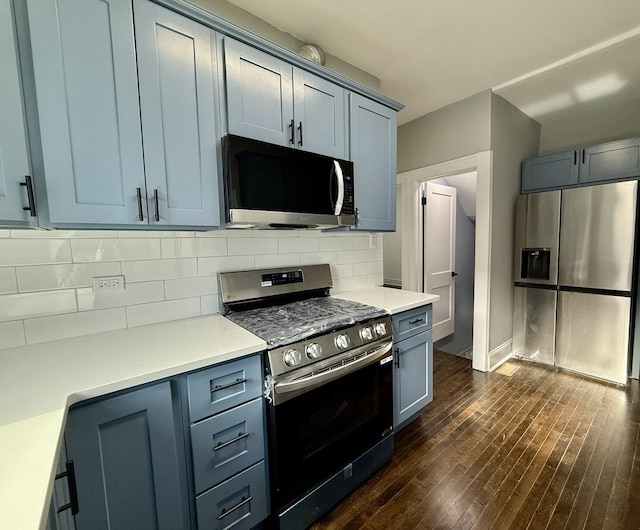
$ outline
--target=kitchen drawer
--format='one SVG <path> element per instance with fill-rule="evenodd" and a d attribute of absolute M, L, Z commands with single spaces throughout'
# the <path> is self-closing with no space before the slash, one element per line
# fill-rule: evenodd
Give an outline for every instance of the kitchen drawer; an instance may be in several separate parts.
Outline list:
<path fill-rule="evenodd" d="M 268 514 L 267 489 L 265 470 L 265 463 L 261 462 L 206 492 L 196 498 L 197 521 L 199 530 L 215 530 L 233 527 L 234 530 L 243 530 L 252 528 L 266 518 Z"/>
<path fill-rule="evenodd" d="M 263 402 L 261 397 L 191 426 L 191 435 L 193 454 L 193 461 L 195 488 L 196 493 L 201 492 L 228 478 L 264 458 L 264 443 Z"/>
<path fill-rule="evenodd" d="M 188 375 L 187 380 L 188 388 L 189 412 L 191 423 L 195 422 L 241 404 L 261 395 L 262 381 L 262 372 L 261 359 L 260 355 L 254 355 Z"/>
<path fill-rule="evenodd" d="M 396 342 L 400 341 L 432 328 L 432 305 L 428 304 L 420 307 L 397 314 L 392 316 L 392 321 L 394 340 Z"/>

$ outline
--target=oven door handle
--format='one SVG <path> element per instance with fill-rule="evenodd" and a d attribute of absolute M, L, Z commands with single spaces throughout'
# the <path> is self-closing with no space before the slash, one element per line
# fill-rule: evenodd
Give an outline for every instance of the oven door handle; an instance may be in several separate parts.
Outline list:
<path fill-rule="evenodd" d="M 322 373 L 314 374 L 287 382 L 279 382 L 274 385 L 274 389 L 276 393 L 281 394 L 302 390 L 308 391 L 312 389 L 342 377 L 348 374 L 370 365 L 378 361 L 390 352 L 392 348 L 392 341 L 388 341 L 370 354 L 357 360 L 351 362 L 337 367 Z M 362 349 L 366 351 L 366 347 Z"/>

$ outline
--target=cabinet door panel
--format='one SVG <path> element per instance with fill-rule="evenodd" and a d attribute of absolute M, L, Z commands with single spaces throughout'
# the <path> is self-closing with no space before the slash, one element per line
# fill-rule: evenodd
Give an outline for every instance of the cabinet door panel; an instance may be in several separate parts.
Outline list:
<path fill-rule="evenodd" d="M 578 182 L 578 151 L 568 151 L 570 152 L 558 153 L 539 157 L 523 161 L 522 188 L 522 193 L 526 192 L 558 188 L 576 185 Z"/>
<path fill-rule="evenodd" d="M 28 206 L 26 189 L 20 186 L 20 182 L 24 182 L 24 176 L 30 174 L 26 135 L 24 109 L 22 98 L 13 11 L 9 0 L 1 0 L 0 5 L 0 65 L 2 72 L 0 79 L 0 154 L 0 224 L 23 226 L 35 225 L 36 221 L 22 208 Z"/>
<path fill-rule="evenodd" d="M 131 5 L 127 0 L 27 0 L 45 176 L 50 223 L 136 224 L 138 216 L 136 187 L 144 188 L 144 180 L 136 66 Z"/>
<path fill-rule="evenodd" d="M 341 87 L 298 68 L 294 68 L 294 109 L 296 129 L 296 147 L 309 151 L 343 159 L 346 158 L 346 125 L 345 102 L 347 91 Z"/>
<path fill-rule="evenodd" d="M 396 176 L 397 118 L 395 111 L 352 92 L 350 99 L 350 135 L 351 159 L 354 163 L 355 206 L 359 213 L 359 221 L 358 230 L 384 231 L 394 231 L 396 224 Z"/>
<path fill-rule="evenodd" d="M 640 176 L 640 139 L 632 138 L 624 140 L 593 146 L 585 149 L 582 154 L 580 170 L 580 183 L 592 183 L 601 181 L 631 178 Z"/>
<path fill-rule="evenodd" d="M 226 37 L 224 42 L 225 54 L 225 61 L 228 128 L 229 133 L 248 137 L 279 145 L 292 146 L 290 125 L 293 114 L 292 66 L 283 61 L 242 43 Z"/>
<path fill-rule="evenodd" d="M 394 373 L 394 429 L 419 411 L 433 399 L 432 381 L 432 331 L 426 331 L 396 344 L 396 369 Z"/>
<path fill-rule="evenodd" d="M 172 399 L 170 383 L 165 382 L 82 407 L 70 411 L 66 431 L 68 458 L 74 461 L 78 491 L 79 512 L 76 516 L 77 529 L 110 530 L 138 528 L 170 530 L 185 528 L 186 513 L 183 498 L 184 483 L 178 463 L 183 461 L 178 450 L 177 428 L 172 412 Z"/>
<path fill-rule="evenodd" d="M 148 1 L 136 0 L 135 5 L 135 21 L 147 191 L 151 224 L 195 226 L 220 226 L 217 150 L 217 121 L 215 101 L 216 54 L 215 33 L 204 26 Z M 159 220 L 155 217 L 155 195 L 157 189 Z"/>

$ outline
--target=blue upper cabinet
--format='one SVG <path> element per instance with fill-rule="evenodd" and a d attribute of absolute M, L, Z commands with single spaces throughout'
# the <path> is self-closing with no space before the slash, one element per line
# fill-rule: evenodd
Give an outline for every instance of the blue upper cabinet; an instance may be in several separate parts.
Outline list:
<path fill-rule="evenodd" d="M 271 55 L 229 38 L 225 38 L 225 60 L 228 133 L 252 138 L 279 145 L 298 148 L 338 158 L 346 158 L 346 105 L 347 91 L 343 88 Z"/>
<path fill-rule="evenodd" d="M 217 153 L 218 145 L 217 85 L 216 44 L 215 33 L 205 26 L 145 0 L 134 0 L 140 99 L 144 148 L 149 224 L 181 226 L 215 226 L 220 224 Z"/>
<path fill-rule="evenodd" d="M 588 147 L 582 150 L 579 183 L 594 183 L 603 181 L 636 178 L 640 177 L 640 138 L 631 138 Z"/>
<path fill-rule="evenodd" d="M 397 138 L 397 118 L 396 111 L 355 93 L 350 94 L 350 139 L 351 159 L 354 165 L 355 205 L 359 214 L 358 230 L 377 231 L 394 231 L 396 226 L 396 160 Z"/>
<path fill-rule="evenodd" d="M 37 114 L 34 119 L 40 134 L 35 151 L 39 160 L 36 191 L 43 224 L 56 227 L 76 226 L 147 227 L 217 227 L 221 224 L 219 199 L 218 156 L 217 73 L 215 33 L 207 27 L 148 1 L 135 0 L 135 17 L 130 0 L 27 0 L 33 79 L 33 96 Z"/>
<path fill-rule="evenodd" d="M 589 185 L 614 180 L 640 178 L 640 138 L 630 138 L 564 152 L 541 156 L 523 161 L 522 171 L 522 193 L 564 188 L 581 185 Z"/>
<path fill-rule="evenodd" d="M 31 174 L 28 155 L 24 110 L 22 95 L 16 35 L 11 0 L 0 0 L 0 66 L 2 73 L 0 77 L 0 156 L 0 225 L 11 226 L 28 226 L 37 224 L 36 211 L 30 208 L 28 182 L 24 177 Z"/>
<path fill-rule="evenodd" d="M 537 157 L 523 161 L 522 186 L 522 193 L 527 192 L 554 189 L 575 185 L 578 183 L 578 177 L 579 167 L 578 158 L 579 152 L 576 150 Z"/>
<path fill-rule="evenodd" d="M 36 175 L 40 215 L 45 217 L 45 223 L 55 226 L 70 224 L 109 224 L 128 225 L 140 223 L 136 189 L 145 190 L 132 9 L 129 0 L 27 0 L 40 136 L 43 175 Z M 143 212 L 146 223 L 146 207 Z"/>

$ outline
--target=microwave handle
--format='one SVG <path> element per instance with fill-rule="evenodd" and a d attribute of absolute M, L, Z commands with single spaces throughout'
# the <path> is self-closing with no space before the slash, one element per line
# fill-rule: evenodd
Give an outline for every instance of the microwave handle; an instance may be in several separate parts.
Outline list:
<path fill-rule="evenodd" d="M 344 198 L 344 178 L 341 167 L 338 161 L 334 160 L 333 162 L 338 184 L 338 194 L 336 200 L 334 211 L 334 215 L 340 215 L 342 211 L 343 204 Z"/>

